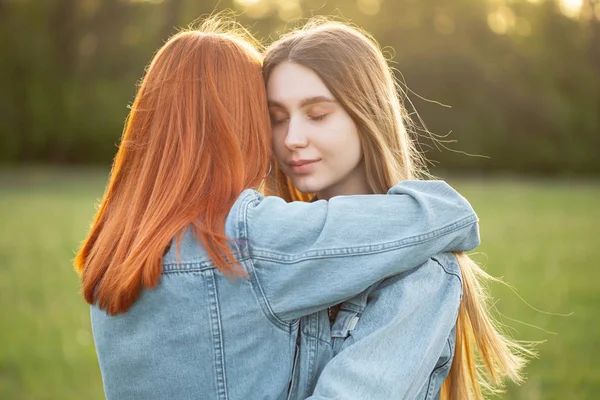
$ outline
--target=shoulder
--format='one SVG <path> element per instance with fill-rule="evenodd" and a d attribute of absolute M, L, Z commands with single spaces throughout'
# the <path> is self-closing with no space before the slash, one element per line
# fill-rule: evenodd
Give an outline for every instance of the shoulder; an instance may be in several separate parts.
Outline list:
<path fill-rule="evenodd" d="M 168 250 L 164 255 L 162 261 L 162 275 L 172 273 L 195 272 L 214 268 L 214 263 L 206 256 L 203 248 L 194 234 L 191 225 L 185 231 L 179 241 L 177 236 L 173 238 Z"/>
<path fill-rule="evenodd" d="M 450 277 L 456 278 L 462 286 L 462 277 L 461 268 L 459 263 L 455 254 L 451 252 L 443 252 L 435 255 L 429 261 L 435 266 L 441 269 L 444 273 Z"/>

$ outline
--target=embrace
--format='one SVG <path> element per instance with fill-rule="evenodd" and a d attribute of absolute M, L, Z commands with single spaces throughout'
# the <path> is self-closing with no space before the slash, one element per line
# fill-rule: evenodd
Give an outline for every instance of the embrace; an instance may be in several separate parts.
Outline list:
<path fill-rule="evenodd" d="M 244 30 L 224 29 L 214 17 L 199 29 L 178 32 L 161 47 L 150 62 L 131 108 L 106 189 L 89 233 L 75 260 L 85 299 L 90 305 L 93 334 L 107 399 L 299 400 L 482 399 L 485 392 L 499 390 L 505 380 L 519 382 L 529 350 L 498 331 L 488 309 L 482 283 L 490 277 L 464 253 L 480 245 L 478 219 L 469 202 L 443 181 L 426 179 L 425 159 L 415 146 L 410 119 L 391 71 L 377 43 L 361 30 L 339 22 L 312 21 L 275 41 L 262 53 Z"/>

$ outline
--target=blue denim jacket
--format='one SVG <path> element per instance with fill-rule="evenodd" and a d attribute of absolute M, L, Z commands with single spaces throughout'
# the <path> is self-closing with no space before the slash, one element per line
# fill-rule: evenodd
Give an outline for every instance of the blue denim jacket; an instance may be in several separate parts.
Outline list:
<path fill-rule="evenodd" d="M 354 298 L 343 303 L 332 327 L 332 345 L 329 354 L 326 345 L 320 346 L 318 362 L 301 385 L 293 385 L 292 396 L 297 399 L 323 400 L 327 399 L 362 400 L 417 399 L 422 400 L 439 399 L 441 387 L 450 369 L 456 341 L 456 321 L 462 293 L 462 279 L 458 262 L 452 253 L 440 253 L 418 267 L 404 273 L 385 279 Z M 324 345 L 327 333 L 326 326 L 322 325 L 318 334 Z M 316 330 L 303 330 L 302 336 L 315 336 Z M 299 350 L 300 357 L 307 356 L 309 352 L 302 345 Z"/>
<path fill-rule="evenodd" d="M 442 251 L 467 251 L 479 245 L 477 218 L 468 202 L 444 182 L 406 181 L 393 187 L 388 195 L 344 196 L 313 203 L 287 203 L 277 197 L 264 197 L 252 190 L 245 190 L 234 203 L 226 222 L 226 233 L 231 239 L 237 259 L 249 277 L 230 279 L 217 270 L 188 229 L 179 246 L 173 245 L 163 260 L 163 275 L 157 287 L 143 292 L 132 308 L 122 315 L 110 316 L 95 306 L 91 307 L 92 328 L 107 399 L 287 399 L 291 386 L 308 386 L 305 380 L 315 376 L 308 365 L 323 355 L 318 346 L 307 346 L 308 354 L 297 351 L 304 341 L 299 339 L 300 318 L 305 325 L 319 320 L 326 308 L 350 299 L 384 278 L 409 271 Z"/>

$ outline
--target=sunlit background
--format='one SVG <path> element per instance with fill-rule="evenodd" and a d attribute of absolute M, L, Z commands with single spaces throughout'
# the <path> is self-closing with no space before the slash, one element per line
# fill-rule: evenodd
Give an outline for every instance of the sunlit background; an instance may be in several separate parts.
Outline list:
<path fill-rule="evenodd" d="M 514 289 L 499 285 L 490 287 L 498 317 L 516 338 L 538 342 L 539 357 L 527 367 L 528 380 L 520 387 L 509 385 L 504 399 L 597 399 L 600 392 L 600 290 L 600 156 L 600 0 L 224 0 L 217 2 L 198 0 L 0 0 L 0 399 L 103 399 L 102 385 L 90 330 L 88 309 L 78 292 L 78 279 L 70 264 L 93 216 L 95 202 L 102 196 L 107 175 L 138 80 L 152 55 L 171 34 L 214 11 L 233 9 L 239 21 L 266 44 L 311 16 L 326 15 L 358 25 L 372 34 L 384 49 L 406 96 L 404 101 L 417 122 L 417 112 L 427 128 L 415 133 L 415 138 L 431 163 L 431 172 L 449 181 L 469 199 L 480 216 L 483 243 L 475 257 L 491 274 L 503 277 Z"/>

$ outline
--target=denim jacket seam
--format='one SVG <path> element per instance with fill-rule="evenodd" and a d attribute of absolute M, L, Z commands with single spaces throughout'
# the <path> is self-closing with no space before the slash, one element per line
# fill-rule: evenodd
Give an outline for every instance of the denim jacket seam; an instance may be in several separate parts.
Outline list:
<path fill-rule="evenodd" d="M 293 255 L 280 253 L 262 249 L 253 248 L 251 257 L 254 259 L 282 263 L 289 264 L 298 263 L 307 260 L 315 259 L 344 256 L 348 257 L 380 253 L 398 249 L 404 247 L 412 246 L 419 243 L 430 241 L 458 230 L 478 221 L 477 217 L 469 216 L 439 229 L 434 230 L 425 234 L 416 235 L 396 241 L 372 245 L 333 248 L 308 251 L 300 254 Z"/>
<path fill-rule="evenodd" d="M 303 336 L 312 338 L 323 344 L 327 346 L 331 346 L 331 342 L 329 339 L 329 341 L 322 338 L 318 335 L 314 334 L 309 330 L 302 330 L 302 332 L 301 332 Z M 317 326 L 319 326 L 320 323 L 319 322 Z"/>
<path fill-rule="evenodd" d="M 162 274 L 165 275 L 170 274 L 185 273 L 202 272 L 216 268 L 212 262 L 208 261 L 203 261 L 199 262 L 193 261 L 188 262 L 182 262 L 178 263 L 172 262 L 163 264 L 162 269 Z M 248 260 L 250 256 L 247 256 L 237 260 L 241 263 Z"/>
<path fill-rule="evenodd" d="M 227 380 L 224 349 L 223 332 L 218 296 L 218 291 L 214 274 L 214 271 L 209 272 L 207 281 L 210 303 L 210 310 L 211 328 L 212 342 L 214 352 L 215 362 L 214 366 L 215 372 L 215 383 L 219 399 L 224 400 L 228 400 Z"/>
<path fill-rule="evenodd" d="M 447 366 L 448 364 L 452 362 L 453 358 L 452 356 L 445 362 L 445 363 L 440 366 L 436 367 L 431 373 L 428 382 L 428 388 L 426 392 L 425 399 L 429 399 L 431 398 L 430 394 L 432 387 L 431 389 L 432 379 L 435 377 L 433 376 L 439 374 L 439 371 Z M 452 345 L 449 338 L 447 340 L 448 347 L 449 346 L 451 351 L 451 355 L 453 354 L 453 350 Z"/>
<path fill-rule="evenodd" d="M 319 338 L 313 335 L 309 335 L 308 338 L 309 347 L 308 352 L 308 358 L 307 375 L 308 379 L 305 379 L 303 383 L 302 394 L 307 395 L 308 393 L 308 385 L 312 378 L 314 374 L 314 370 L 316 361 L 316 356 L 319 350 Z M 309 324 L 312 331 L 319 332 L 319 319 L 317 314 L 312 314 L 309 319 Z"/>
<path fill-rule="evenodd" d="M 345 302 L 340 305 L 340 311 L 347 311 L 362 314 L 364 311 L 366 304 L 363 304 L 359 305 L 348 302 Z"/>
<path fill-rule="evenodd" d="M 297 325 L 299 324 L 299 319 L 294 320 L 287 322 L 279 318 L 272 308 L 265 294 L 259 278 L 255 271 L 252 265 L 252 270 L 250 274 L 250 281 L 255 295 L 259 296 L 263 299 L 262 303 L 259 298 L 257 300 L 261 306 L 261 310 L 263 314 L 274 326 L 283 331 L 287 333 Z M 253 264 L 253 260 L 250 258 L 248 261 Z"/>
<path fill-rule="evenodd" d="M 247 197 L 253 197 L 249 200 L 240 208 L 238 220 L 242 222 L 241 227 L 242 231 L 238 233 L 239 237 L 247 241 L 242 251 L 249 254 L 246 259 L 249 271 L 248 272 L 253 291 L 257 297 L 257 300 L 264 315 L 271 324 L 284 332 L 289 333 L 293 328 L 299 324 L 299 320 L 291 321 L 289 323 L 280 319 L 273 310 L 261 284 L 259 277 L 255 270 L 254 261 L 252 258 L 248 244 L 247 219 L 249 206 L 254 202 L 259 200 L 255 194 Z M 263 301 L 260 300 L 261 297 Z"/>
<path fill-rule="evenodd" d="M 443 270 L 446 274 L 453 276 L 457 278 L 461 286 L 462 286 L 463 282 L 462 281 L 462 277 L 458 274 L 454 272 L 448 270 L 446 266 L 436 257 L 435 256 L 430 258 L 437 263 Z"/>

